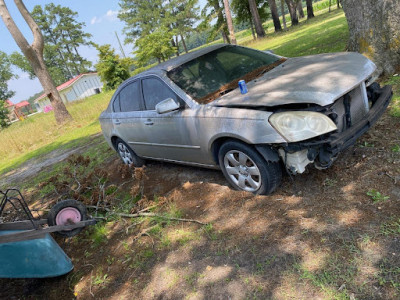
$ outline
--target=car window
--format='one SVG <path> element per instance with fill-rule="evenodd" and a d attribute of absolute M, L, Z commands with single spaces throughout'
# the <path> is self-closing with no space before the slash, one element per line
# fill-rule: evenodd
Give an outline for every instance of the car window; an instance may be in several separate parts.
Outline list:
<path fill-rule="evenodd" d="M 140 91 L 140 85 L 139 81 L 136 81 L 128 85 L 120 91 L 119 96 L 120 102 L 121 112 L 140 111 L 141 109 L 140 100 L 141 102 Z"/>
<path fill-rule="evenodd" d="M 119 112 L 121 111 L 120 106 L 120 100 L 119 95 L 117 95 L 114 100 L 113 105 L 113 111 L 115 112 Z"/>
<path fill-rule="evenodd" d="M 248 82 L 260 76 L 286 60 L 270 54 L 247 48 L 232 46 L 228 45 L 207 53 L 189 61 L 173 69 L 167 73 L 168 77 L 184 91 L 201 104 L 209 103 L 217 98 L 222 94 L 238 87 L 238 81 L 242 79 Z"/>
<path fill-rule="evenodd" d="M 155 78 L 147 78 L 142 80 L 142 84 L 144 100 L 146 108 L 146 110 L 155 110 L 155 106 L 160 102 L 169 98 L 179 101 L 177 96 L 167 85 L 160 80 Z"/>

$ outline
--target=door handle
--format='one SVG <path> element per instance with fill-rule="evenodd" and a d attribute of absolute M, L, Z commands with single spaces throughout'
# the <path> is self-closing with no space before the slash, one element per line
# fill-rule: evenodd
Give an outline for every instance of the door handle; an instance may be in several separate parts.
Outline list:
<path fill-rule="evenodd" d="M 120 120 L 116 119 L 115 121 L 114 119 L 114 124 L 116 125 L 120 125 L 121 124 Z"/>
<path fill-rule="evenodd" d="M 147 119 L 144 123 L 146 125 L 153 125 L 154 123 L 151 119 Z"/>

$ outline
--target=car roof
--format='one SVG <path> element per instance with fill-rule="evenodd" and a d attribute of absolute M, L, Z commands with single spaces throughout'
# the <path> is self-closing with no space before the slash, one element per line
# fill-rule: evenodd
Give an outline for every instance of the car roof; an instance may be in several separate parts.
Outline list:
<path fill-rule="evenodd" d="M 148 74 L 154 74 L 154 73 L 158 74 L 167 72 L 185 63 L 210 52 L 223 47 L 227 45 L 228 44 L 217 44 L 211 46 L 200 49 L 186 54 L 175 57 L 169 60 L 138 74 L 137 76 L 140 75 L 140 76 Z"/>

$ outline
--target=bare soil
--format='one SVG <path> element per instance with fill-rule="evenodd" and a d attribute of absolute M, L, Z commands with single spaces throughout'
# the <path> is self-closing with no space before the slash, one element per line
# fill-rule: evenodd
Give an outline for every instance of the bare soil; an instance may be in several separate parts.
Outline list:
<path fill-rule="evenodd" d="M 1 280 L 0 298 L 5 299 L 336 299 L 400 299 L 400 153 L 391 149 L 400 143 L 400 120 L 386 114 L 357 144 L 344 152 L 330 169 L 321 171 L 310 167 L 305 174 L 294 177 L 284 176 L 282 186 L 271 196 L 257 196 L 244 192 L 235 191 L 228 187 L 223 175 L 218 171 L 153 162 L 147 163 L 144 180 L 144 195 L 151 205 L 159 198 L 166 199 L 161 211 L 175 209 L 182 212 L 182 218 L 189 218 L 212 224 L 207 226 L 182 222 L 162 223 L 158 231 L 154 230 L 143 236 L 137 237 L 140 231 L 155 224 L 151 220 L 139 226 L 131 226 L 138 220 L 122 219 L 107 223 L 105 236 L 98 243 L 93 238 L 94 227 L 87 229 L 78 236 L 68 240 L 56 239 L 73 261 L 75 268 L 70 274 L 55 279 L 27 280 Z M 120 162 L 116 157 L 102 166 L 115 184 L 126 181 L 121 176 Z M 390 199 L 374 201 L 366 194 L 374 189 Z"/>

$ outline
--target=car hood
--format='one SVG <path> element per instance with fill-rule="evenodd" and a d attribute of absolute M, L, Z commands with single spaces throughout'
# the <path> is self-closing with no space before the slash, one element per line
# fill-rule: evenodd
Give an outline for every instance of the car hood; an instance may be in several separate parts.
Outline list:
<path fill-rule="evenodd" d="M 237 107 L 266 106 L 268 107 L 289 104 L 304 103 L 316 104 L 322 106 L 328 105 L 351 90 L 369 77 L 375 71 L 376 67 L 374 63 L 362 55 L 357 53 L 349 52 L 344 53 L 336 53 L 290 58 L 287 61 L 268 72 L 261 77 L 247 83 L 248 93 L 243 95 L 238 88 L 219 98 L 210 104 L 216 106 L 233 106 Z"/>

